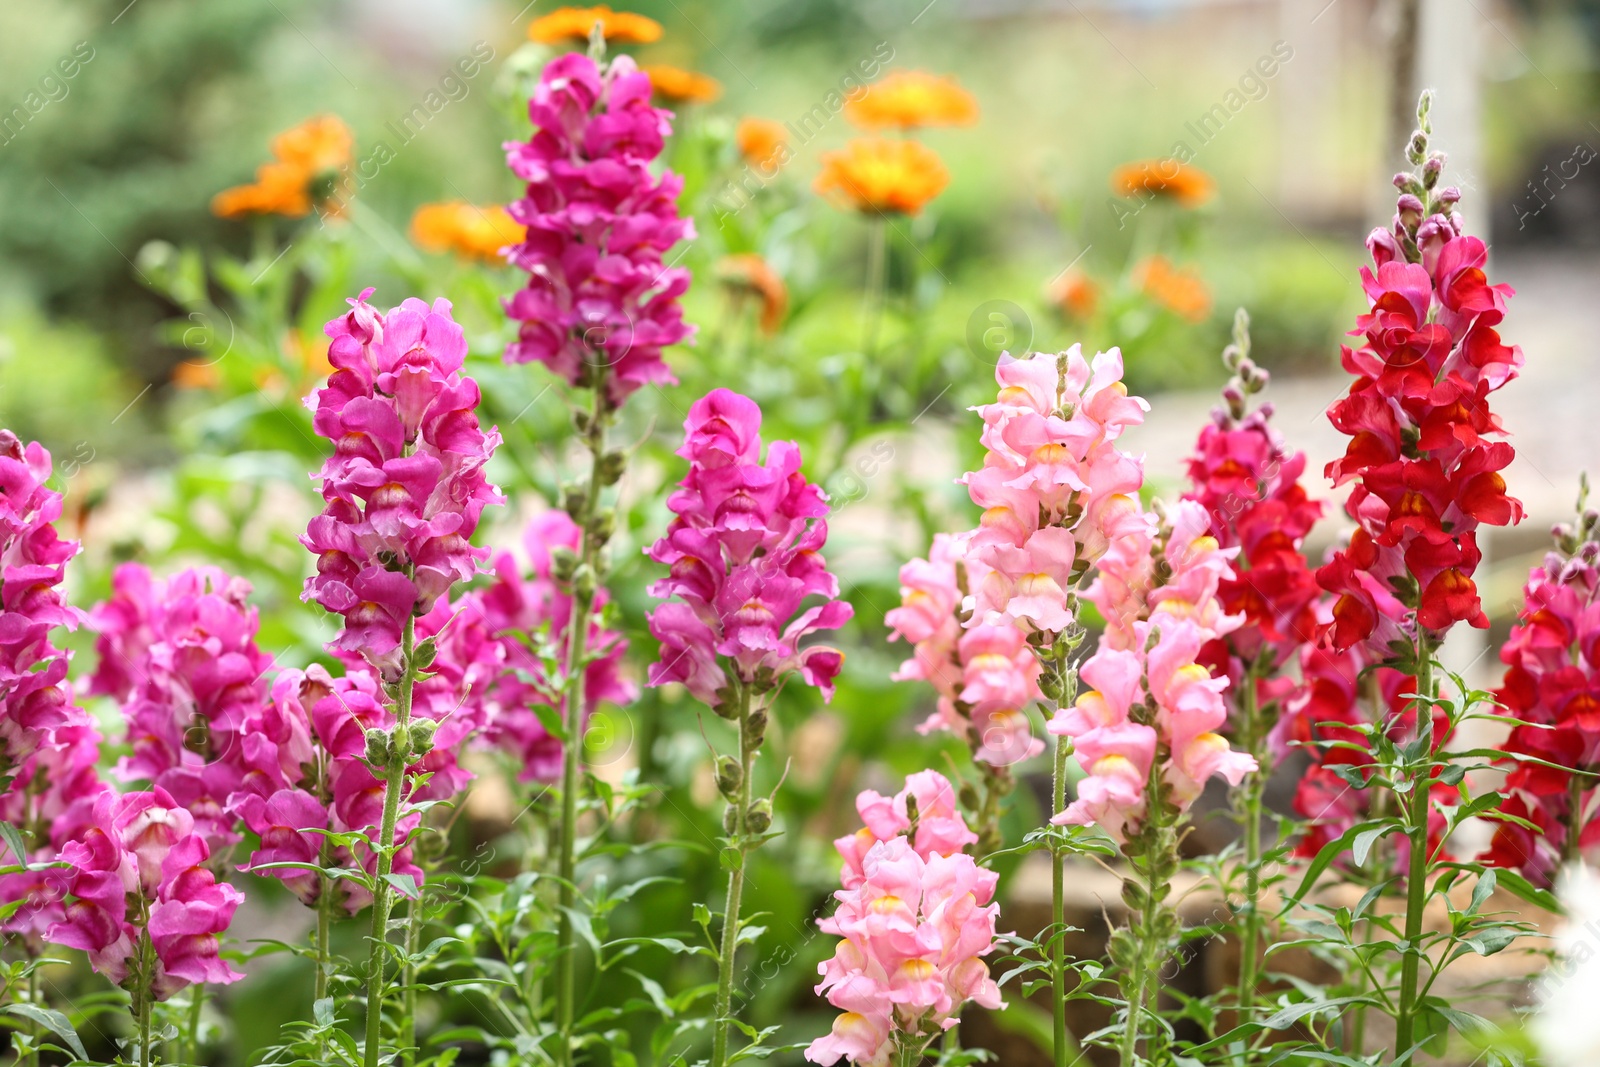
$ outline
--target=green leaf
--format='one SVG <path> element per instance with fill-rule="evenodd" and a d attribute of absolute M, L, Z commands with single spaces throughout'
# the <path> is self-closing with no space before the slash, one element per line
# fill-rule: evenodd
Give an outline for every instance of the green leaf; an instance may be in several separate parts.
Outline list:
<path fill-rule="evenodd" d="M 531 709 L 549 734 L 557 740 L 564 743 L 566 739 L 566 728 L 559 712 L 552 706 L 541 704 L 534 704 Z"/>
<path fill-rule="evenodd" d="M 65 1042 L 76 1057 L 80 1060 L 88 1060 L 89 1057 L 70 1020 L 61 1012 L 31 1004 L 10 1004 L 1 1009 L 8 1013 L 27 1019 L 47 1029 Z"/>
<path fill-rule="evenodd" d="M 1497 884 L 1497 870 L 1489 867 L 1478 879 L 1473 891 L 1469 907 L 1470 913 L 1477 913 L 1493 892 Z"/>
<path fill-rule="evenodd" d="M 28 852 L 18 828 L 9 822 L 0 821 L 0 842 L 4 843 L 11 854 L 18 862 L 25 865 L 27 862 Z"/>
<path fill-rule="evenodd" d="M 1396 828 L 1392 825 L 1383 825 L 1362 832 L 1356 835 L 1352 843 L 1352 860 L 1358 866 L 1365 866 L 1367 858 L 1376 842 Z"/>

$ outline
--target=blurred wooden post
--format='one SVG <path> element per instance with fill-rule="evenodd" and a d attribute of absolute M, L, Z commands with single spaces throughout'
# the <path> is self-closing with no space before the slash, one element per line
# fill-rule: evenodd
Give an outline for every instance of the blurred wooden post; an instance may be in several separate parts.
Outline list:
<path fill-rule="evenodd" d="M 1339 127 L 1333 119 L 1339 102 L 1344 13 L 1338 4 L 1329 7 L 1327 0 L 1280 0 L 1278 36 L 1294 50 L 1293 60 L 1286 64 L 1273 89 L 1278 99 L 1279 202 L 1290 216 L 1324 223 L 1347 211 L 1352 188 L 1337 138 L 1329 135 Z"/>

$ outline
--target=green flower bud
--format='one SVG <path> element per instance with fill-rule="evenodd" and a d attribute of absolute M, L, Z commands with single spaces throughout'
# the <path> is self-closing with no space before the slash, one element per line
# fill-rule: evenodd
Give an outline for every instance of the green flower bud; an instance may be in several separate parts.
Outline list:
<path fill-rule="evenodd" d="M 771 826 L 773 814 L 770 801 L 764 798 L 756 801 L 750 806 L 745 819 L 747 831 L 753 834 L 761 834 L 766 832 Z"/>
<path fill-rule="evenodd" d="M 716 779 L 719 790 L 723 796 L 730 799 L 736 796 L 744 778 L 742 767 L 738 760 L 729 755 L 720 755 L 716 763 Z"/>

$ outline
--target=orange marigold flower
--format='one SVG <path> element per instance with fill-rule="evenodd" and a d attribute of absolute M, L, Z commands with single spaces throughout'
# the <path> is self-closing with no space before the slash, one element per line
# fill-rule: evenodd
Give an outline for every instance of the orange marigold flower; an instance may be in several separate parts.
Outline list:
<path fill-rule="evenodd" d="M 1208 287 L 1196 271 L 1185 268 L 1176 268 L 1163 256 L 1155 255 L 1141 262 L 1134 270 L 1134 278 L 1144 292 L 1159 303 L 1180 316 L 1192 322 L 1204 321 L 1210 310 L 1211 299 Z"/>
<path fill-rule="evenodd" d="M 950 176 L 939 157 L 930 149 L 915 141 L 878 138 L 861 138 L 849 142 L 843 151 L 822 154 L 822 170 L 814 182 L 814 190 L 842 205 L 861 211 L 880 211 L 914 214 L 946 188 Z"/>
<path fill-rule="evenodd" d="M 680 68 L 658 64 L 654 65 L 642 65 L 639 69 L 649 77 L 654 93 L 664 101 L 678 103 L 701 103 L 715 101 L 722 93 L 721 83 L 707 75 Z"/>
<path fill-rule="evenodd" d="M 1170 158 L 1146 160 L 1129 163 L 1117 168 L 1111 176 L 1111 187 L 1116 194 L 1123 197 L 1132 197 L 1146 193 L 1171 197 L 1184 207 L 1193 207 L 1204 202 L 1211 196 L 1214 186 L 1211 178 L 1204 171 Z"/>
<path fill-rule="evenodd" d="M 775 334 L 780 327 L 787 309 L 788 295 L 786 286 L 782 279 L 760 255 L 747 253 L 725 256 L 718 262 L 716 270 L 718 279 L 737 294 L 752 293 L 761 299 L 760 328 L 766 334 Z"/>
<path fill-rule="evenodd" d="M 221 218 L 235 218 L 251 214 L 274 214 L 299 218 L 309 213 L 315 201 L 329 197 L 339 180 L 339 174 L 350 164 L 353 139 L 347 126 L 333 115 L 315 117 L 275 136 L 271 145 L 275 160 L 257 167 L 255 182 L 229 188 L 215 195 L 211 203 L 211 212 Z"/>
<path fill-rule="evenodd" d="M 437 253 L 452 252 L 460 256 L 494 262 L 504 262 L 499 249 L 524 241 L 526 228 L 515 222 L 504 207 L 496 206 L 479 207 L 463 201 L 424 204 L 416 210 L 410 224 L 411 237 L 417 245 L 427 251 Z"/>
<path fill-rule="evenodd" d="M 549 44 L 567 41 L 588 41 L 593 25 L 600 23 L 604 39 L 627 42 L 650 43 L 659 40 L 662 35 L 662 26 L 653 19 L 629 12 L 615 12 L 606 5 L 585 8 L 564 7 L 533 21 L 529 26 L 529 38 L 535 42 Z"/>
<path fill-rule="evenodd" d="M 969 125 L 978 119 L 976 99 L 951 76 L 937 76 L 924 71 L 893 72 L 850 98 L 843 109 L 849 121 L 866 129 Z"/>
<path fill-rule="evenodd" d="M 1085 272 L 1070 267 L 1056 276 L 1048 286 L 1047 296 L 1067 317 L 1075 319 L 1086 319 L 1092 316 L 1099 303 L 1100 287 Z"/>
<path fill-rule="evenodd" d="M 741 154 L 747 162 L 764 170 L 773 171 L 787 160 L 788 137 L 786 126 L 774 120 L 752 117 L 740 119 L 736 132 L 736 143 Z"/>

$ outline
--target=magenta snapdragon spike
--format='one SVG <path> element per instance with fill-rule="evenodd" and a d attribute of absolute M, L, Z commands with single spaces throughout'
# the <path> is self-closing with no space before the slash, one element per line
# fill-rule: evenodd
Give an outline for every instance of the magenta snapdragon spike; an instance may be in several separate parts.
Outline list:
<path fill-rule="evenodd" d="M 61 540 L 53 524 L 61 516 L 62 496 L 45 485 L 52 473 L 50 454 L 38 443 L 23 444 L 12 432 L 0 429 L 0 793 L 9 788 L 7 782 L 31 754 L 50 741 L 52 730 L 83 724 L 85 714 L 75 707 L 66 677 L 70 655 L 51 644 L 50 633 L 56 627 L 76 628 L 82 614 L 65 603 L 58 590 L 68 561 L 78 552 L 78 543 Z"/>
<path fill-rule="evenodd" d="M 90 626 L 99 632 L 96 648 L 100 658 L 89 692 L 121 701 L 132 753 L 119 762 L 116 773 L 125 781 L 147 781 L 167 792 L 188 810 L 213 851 L 221 852 L 239 839 L 227 806 L 251 769 L 250 753 L 260 748 L 268 685 L 265 674 L 273 658 L 257 647 L 258 613 L 248 601 L 250 584 L 212 567 L 190 569 L 162 582 L 139 563 L 125 563 L 114 572 L 112 597 L 90 612 Z"/>
<path fill-rule="evenodd" d="M 69 899 L 63 919 L 50 927 L 46 935 L 49 941 L 86 952 L 94 970 L 131 989 L 136 1013 L 192 983 L 230 983 L 244 977 L 218 956 L 220 941 L 244 895 L 232 886 L 217 881 L 206 865 L 211 853 L 191 814 L 160 788 L 125 794 L 101 793 L 87 827 L 61 850 L 61 860 L 67 865 L 64 886 Z M 142 956 L 148 944 L 153 965 L 145 971 Z"/>
<path fill-rule="evenodd" d="M 520 765 L 519 779 L 552 783 L 562 774 L 563 744 L 548 730 L 533 709 L 539 705 L 554 707 L 561 703 L 558 679 L 550 678 L 546 662 L 530 644 L 528 635 L 544 634 L 552 648 L 565 648 L 573 598 L 554 573 L 554 552 L 578 552 L 582 530 L 564 511 L 550 510 L 532 519 L 523 536 L 528 573 L 510 552 L 502 552 L 491 561 L 496 580 L 491 586 L 465 594 L 453 607 L 443 602 L 419 622 L 419 634 L 439 633 L 435 677 L 417 686 L 418 713 L 430 716 L 430 705 L 445 702 L 444 710 L 472 724 L 481 743 L 504 751 Z M 584 692 L 586 718 L 604 701 L 624 706 L 637 698 L 637 688 L 620 671 L 629 644 L 622 635 L 599 624 L 599 614 L 610 600 L 608 590 L 597 588 L 588 636 Z"/>
<path fill-rule="evenodd" d="M 402 634 L 408 619 L 426 614 L 453 583 L 472 578 L 487 552 L 468 543 L 485 506 L 503 501 L 483 470 L 500 439 L 496 430 L 482 431 L 476 412 L 480 394 L 476 382 L 460 373 L 467 348 L 462 329 L 452 320 L 448 300 L 429 305 L 413 297 L 385 314 L 366 303 L 370 288 L 351 302 L 353 311 L 328 323 L 329 360 L 335 369 L 327 384 L 308 400 L 316 432 L 336 447 L 320 473 L 326 506 L 300 540 L 318 557 L 317 574 L 307 582 L 304 597 L 343 617 L 343 627 L 329 649 L 360 654 L 392 681 L 399 678 Z"/>
<path fill-rule="evenodd" d="M 835 914 L 818 922 L 821 931 L 841 938 L 832 958 L 819 965 L 822 981 L 815 990 L 841 1011 L 829 1034 L 814 1040 L 805 1053 L 808 1061 L 829 1066 L 842 1059 L 869 1067 L 916 1062 L 939 1035 L 957 1024 L 961 1009 L 970 1002 L 992 1010 L 1002 1007 L 1000 991 L 982 957 L 994 950 L 999 907 L 993 900 L 998 875 L 980 867 L 963 849 L 977 840 L 956 809 L 953 785 L 936 772 L 926 771 L 909 777 L 906 789 L 892 799 L 867 791 L 856 801 L 866 828 L 835 843 L 846 862 Z"/>
<path fill-rule="evenodd" d="M 618 56 L 602 67 L 586 55 L 571 52 L 547 64 L 528 107 L 536 132 L 528 142 L 507 142 L 507 165 L 527 184 L 525 196 L 507 205 L 512 218 L 527 227 L 526 240 L 507 250 L 511 262 L 529 273 L 529 283 L 506 302 L 508 315 L 521 323 L 518 337 L 505 352 L 509 363 L 539 362 L 572 385 L 593 385 L 602 377 L 613 407 L 643 385 L 675 382 L 661 350 L 688 339 L 694 330 L 683 321 L 679 300 L 691 281 L 687 268 L 664 266 L 663 256 L 676 242 L 695 237 L 693 221 L 680 216 L 676 204 L 683 180 L 668 170 L 658 177 L 650 170 L 671 131 L 669 112 L 651 106 L 651 82 L 627 56 Z"/>
<path fill-rule="evenodd" d="M 693 404 L 685 424 L 686 441 L 677 453 L 691 462 L 688 475 L 667 501 L 676 516 L 665 535 L 648 551 L 652 559 L 669 567 L 670 575 L 649 587 L 653 597 L 678 600 L 660 605 L 650 616 L 650 631 L 662 644 L 662 658 L 650 668 L 649 685 L 682 682 L 696 697 L 714 708 L 726 701 L 731 681 L 769 691 L 784 674 L 795 673 L 830 699 L 843 656 L 828 646 L 801 647 L 800 641 L 814 632 L 841 628 L 852 616 L 852 606 L 838 598 L 838 583 L 820 554 L 827 537 L 827 505 L 821 491 L 800 473 L 801 455 L 793 442 L 773 442 L 761 461 L 760 410 L 753 400 L 719 388 Z M 816 596 L 825 600 L 802 610 L 802 603 Z"/>

